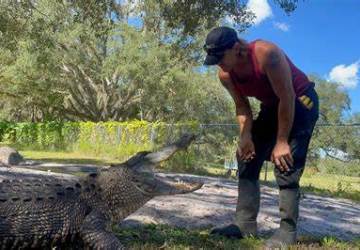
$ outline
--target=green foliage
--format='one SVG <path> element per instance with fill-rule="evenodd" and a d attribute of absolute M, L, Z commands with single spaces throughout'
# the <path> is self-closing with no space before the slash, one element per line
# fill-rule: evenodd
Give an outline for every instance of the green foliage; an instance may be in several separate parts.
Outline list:
<path fill-rule="evenodd" d="M 235 20 L 238 29 L 242 30 L 248 27 L 253 16 L 245 8 L 245 3 L 238 1 L 159 1 L 152 0 L 126 1 L 102 0 L 74 1 L 39 0 L 35 3 L 31 1 L 14 1 L 6 0 L 0 2 L 0 72 L 1 118 L 19 122 L 27 121 L 40 122 L 52 120 L 97 121 L 145 119 L 152 121 L 160 120 L 170 122 L 188 119 L 205 122 L 229 120 L 229 102 L 215 78 L 214 72 L 205 73 L 195 67 L 200 66 L 204 55 L 202 48 L 203 39 L 208 29 L 220 23 L 225 16 L 229 16 Z M 141 21 L 137 28 L 129 27 L 128 22 L 130 16 L 138 16 Z M 277 3 L 285 9 L 282 3 Z"/>
<path fill-rule="evenodd" d="M 44 149 L 48 149 L 52 150 L 59 149 L 64 149 L 68 146 L 74 143 L 74 139 L 76 134 L 78 130 L 78 124 L 74 123 L 69 123 L 65 124 L 61 122 L 28 123 L 20 123 L 4 122 L 0 122 L 0 134 L 1 142 L 7 144 L 11 144 L 17 147 L 21 148 Z"/>
<path fill-rule="evenodd" d="M 144 121 L 134 121 L 130 122 L 102 122 L 98 123 L 88 122 L 55 122 L 33 123 L 20 123 L 0 122 L 0 134 L 1 142 L 5 144 L 11 144 L 19 149 L 48 150 L 73 150 L 92 154 L 96 156 L 101 155 L 105 157 L 110 155 L 115 156 L 119 159 L 124 159 L 140 151 L 149 150 L 179 138 L 182 133 L 189 132 L 197 133 L 199 125 L 195 122 L 182 123 L 174 124 L 170 130 L 168 125 L 162 122 L 152 123 Z M 187 159 L 187 165 L 190 165 L 191 160 Z"/>
<path fill-rule="evenodd" d="M 241 1 L 230 1 L 216 0 L 210 1 L 206 0 L 194 1 L 184 1 L 176 0 L 174 1 L 159 1 L 160 12 L 165 23 L 169 27 L 175 29 L 182 28 L 183 35 L 193 35 L 202 27 L 209 29 L 216 25 L 219 21 L 227 16 L 235 21 L 238 25 L 238 29 L 242 31 L 249 27 L 254 16 L 246 7 L 245 3 Z"/>
<path fill-rule="evenodd" d="M 149 150 L 153 147 L 153 141 L 150 139 L 151 135 L 151 130 L 159 124 L 155 124 L 153 128 L 149 123 L 141 121 L 136 121 L 132 122 L 126 122 L 122 123 L 116 122 L 98 123 L 88 122 L 80 123 L 80 132 L 78 136 L 78 141 L 74 144 L 75 149 L 84 152 L 92 153 L 96 155 L 101 155 L 105 156 L 113 154 L 120 158 L 125 158 L 140 151 Z"/>
<path fill-rule="evenodd" d="M 351 243 L 350 244 L 339 240 L 337 238 L 330 236 L 326 236 L 328 237 L 324 237 L 321 241 L 321 245 L 326 249 L 358 249 L 360 246 L 359 242 L 356 242 L 360 240 L 358 240 Z"/>
<path fill-rule="evenodd" d="M 288 14 L 292 12 L 296 9 L 298 1 L 299 0 L 274 0 L 275 3 L 279 4 L 280 7 L 284 9 L 284 11 Z"/>
<path fill-rule="evenodd" d="M 342 151 L 347 153 L 348 158 L 353 159 L 360 159 L 359 149 L 360 147 L 360 128 L 355 126 L 342 126 L 340 124 L 356 122 L 356 115 L 352 117 L 348 115 L 350 108 L 350 99 L 348 94 L 335 83 L 330 82 L 315 76 L 311 76 L 311 78 L 316 84 L 316 89 L 318 93 L 320 102 L 320 116 L 317 124 L 330 124 L 330 126 L 319 126 L 315 128 L 310 146 L 309 159 L 316 163 L 316 159 L 319 159 L 321 153 L 323 152 L 327 157 L 340 158 L 340 160 L 347 160 L 336 156 L 336 152 Z"/>

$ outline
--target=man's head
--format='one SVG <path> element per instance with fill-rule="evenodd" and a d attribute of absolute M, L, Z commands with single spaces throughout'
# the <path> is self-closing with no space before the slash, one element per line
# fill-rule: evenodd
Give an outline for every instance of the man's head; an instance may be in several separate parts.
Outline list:
<path fill-rule="evenodd" d="M 225 71 L 229 71 L 233 68 L 237 61 L 242 46 L 235 30 L 231 28 L 222 26 L 223 27 L 217 27 L 210 31 L 206 38 L 204 49 L 207 54 L 206 58 L 203 65 L 217 65 L 221 67 Z"/>

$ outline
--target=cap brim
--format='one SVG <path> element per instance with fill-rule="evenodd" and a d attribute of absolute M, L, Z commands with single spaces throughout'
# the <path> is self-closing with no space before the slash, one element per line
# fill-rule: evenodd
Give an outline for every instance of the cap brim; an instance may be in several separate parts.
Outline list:
<path fill-rule="evenodd" d="M 208 65 L 208 66 L 212 65 L 216 65 L 217 64 L 221 61 L 222 57 L 221 56 L 207 55 L 204 62 L 204 65 Z"/>

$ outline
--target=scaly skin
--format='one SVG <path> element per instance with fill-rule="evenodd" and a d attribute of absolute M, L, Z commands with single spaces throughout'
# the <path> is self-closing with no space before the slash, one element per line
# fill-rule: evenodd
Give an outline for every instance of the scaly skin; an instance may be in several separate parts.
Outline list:
<path fill-rule="evenodd" d="M 130 214 L 134 212 L 155 196 L 191 192 L 200 188 L 202 184 L 190 184 L 189 186 L 180 188 L 162 181 L 156 177 L 152 171 L 152 167 L 171 156 L 174 152 L 189 144 L 192 139 L 186 138 L 185 143 L 181 140 L 179 144 L 174 144 L 164 148 L 159 154 L 143 152 L 138 154 L 126 162 L 91 174 L 86 177 L 72 180 L 61 179 L 53 176 L 41 176 L 35 177 L 31 175 L 15 179 L 6 179 L 0 182 L 0 249 L 32 249 L 36 248 L 47 249 L 75 242 L 87 248 L 94 249 L 125 249 L 111 230 L 111 226 L 118 223 Z"/>

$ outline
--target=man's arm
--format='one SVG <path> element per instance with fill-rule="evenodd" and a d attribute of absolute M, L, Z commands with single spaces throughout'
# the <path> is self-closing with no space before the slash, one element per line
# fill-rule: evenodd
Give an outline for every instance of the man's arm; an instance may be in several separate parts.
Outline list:
<path fill-rule="evenodd" d="M 286 59 L 282 52 L 277 48 L 275 46 L 271 46 L 266 53 L 266 57 L 264 67 L 264 69 L 272 85 L 273 90 L 278 97 L 279 98 L 278 117 L 279 122 L 278 127 L 277 141 L 287 141 L 292 127 L 294 116 L 295 99 L 295 95 L 292 82 L 290 68 Z"/>
<path fill-rule="evenodd" d="M 281 170 L 289 170 L 289 165 L 293 165 L 293 161 L 288 142 L 289 135 L 293 124 L 295 104 L 295 93 L 293 87 L 290 67 L 282 51 L 274 45 L 270 44 L 264 45 L 263 51 L 262 66 L 270 81 L 273 89 L 279 99 L 278 110 L 278 127 L 276 144 L 272 155 L 272 159 L 276 165 L 280 167 Z"/>
<path fill-rule="evenodd" d="M 253 119 L 252 113 L 249 102 L 248 98 L 244 96 L 237 94 L 235 88 L 228 76 L 225 76 L 229 73 L 221 72 L 219 74 L 219 78 L 222 84 L 227 90 L 232 97 L 234 101 L 236 110 L 236 115 L 240 128 L 240 136 L 251 136 L 252 121 Z"/>
<path fill-rule="evenodd" d="M 250 104 L 248 98 L 237 93 L 233 84 L 232 83 L 228 73 L 220 71 L 219 74 L 219 78 L 222 84 L 227 90 L 232 97 L 235 104 L 237 121 L 239 125 L 240 129 L 239 133 L 240 135 L 240 158 L 243 160 L 251 159 L 254 156 L 255 152 L 254 146 L 252 142 L 252 138 L 251 133 L 253 118 L 251 109 Z"/>

